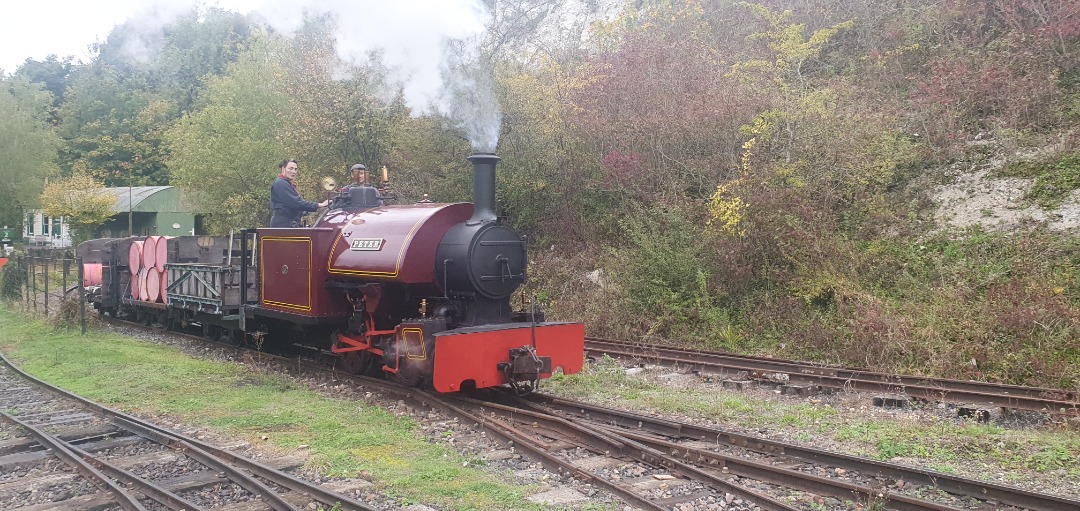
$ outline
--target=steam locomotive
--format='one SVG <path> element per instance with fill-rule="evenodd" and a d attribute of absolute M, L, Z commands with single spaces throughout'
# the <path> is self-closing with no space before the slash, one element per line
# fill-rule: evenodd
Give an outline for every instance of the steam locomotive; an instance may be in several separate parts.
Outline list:
<path fill-rule="evenodd" d="M 201 329 L 203 335 L 261 346 L 266 341 L 306 347 L 332 354 L 346 372 L 384 375 L 408 385 L 431 386 L 442 393 L 509 384 L 523 394 L 536 388 L 540 380 L 556 373 L 573 374 L 583 368 L 584 326 L 579 323 L 545 321 L 543 312 L 534 307 L 513 308 L 515 293 L 527 279 L 526 241 L 498 218 L 494 211 L 496 154 L 480 153 L 468 157 L 474 168 L 474 203 L 384 204 L 378 189 L 361 179 L 337 191 L 328 208 L 311 228 L 252 228 L 227 237 L 126 238 L 93 240 L 80 244 L 76 254 L 99 276 L 87 289 L 90 302 L 100 313 L 183 329 Z"/>

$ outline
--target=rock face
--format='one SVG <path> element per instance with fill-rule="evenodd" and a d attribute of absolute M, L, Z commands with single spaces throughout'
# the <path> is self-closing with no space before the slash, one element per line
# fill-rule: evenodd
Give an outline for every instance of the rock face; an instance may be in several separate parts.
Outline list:
<path fill-rule="evenodd" d="M 984 165 L 980 165 L 960 174 L 954 183 L 938 187 L 934 192 L 933 198 L 939 206 L 934 218 L 939 228 L 963 228 L 979 225 L 988 230 L 1013 230 L 1027 226 L 1042 225 L 1053 230 L 1066 230 L 1080 227 L 1080 192 L 1074 191 L 1056 210 L 1044 210 L 1036 204 L 1026 201 L 1024 197 L 1034 184 L 1033 179 L 1011 177 L 1003 178 L 990 177 L 991 173 L 1005 164 L 1004 159 L 996 159 Z"/>

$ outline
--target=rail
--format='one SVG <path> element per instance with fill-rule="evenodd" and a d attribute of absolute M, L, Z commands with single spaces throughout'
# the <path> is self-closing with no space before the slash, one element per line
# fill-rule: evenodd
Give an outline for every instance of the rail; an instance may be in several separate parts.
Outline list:
<path fill-rule="evenodd" d="M 1080 412 L 1080 397 L 1074 391 L 930 377 L 897 375 L 860 369 L 814 364 L 788 360 L 766 358 L 596 338 L 586 338 L 585 349 L 591 354 L 606 354 L 616 358 L 631 358 L 648 361 L 663 365 L 678 366 L 730 375 L 734 378 L 740 378 L 782 384 L 896 394 L 932 401 L 943 401 L 961 404 L 1044 412 L 1054 414 L 1074 414 Z"/>

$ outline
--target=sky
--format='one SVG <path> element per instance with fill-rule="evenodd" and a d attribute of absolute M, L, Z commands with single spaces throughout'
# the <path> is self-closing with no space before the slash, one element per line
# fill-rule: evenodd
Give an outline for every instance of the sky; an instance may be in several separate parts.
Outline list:
<path fill-rule="evenodd" d="M 153 6 L 154 2 L 146 0 L 110 0 L 106 2 L 91 2 L 76 0 L 32 0 L 16 2 L 8 2 L 2 9 L 6 21 L 4 30 L 0 31 L 0 68 L 10 74 L 28 58 L 43 60 L 50 54 L 61 56 L 73 55 L 76 61 L 88 61 L 92 55 L 88 47 L 96 41 L 104 41 L 112 27 Z M 249 12 L 263 6 L 263 0 L 221 0 L 217 2 L 221 7 L 240 12 Z M 186 0 L 174 3 L 189 6 L 194 4 Z"/>
<path fill-rule="evenodd" d="M 265 16 L 266 21 L 283 33 L 292 33 L 297 27 L 304 9 L 336 13 L 344 30 L 337 35 L 340 51 L 345 59 L 361 59 L 366 52 L 377 47 L 385 49 L 387 62 L 409 77 L 409 88 L 405 93 L 418 102 L 438 86 L 439 66 L 442 60 L 442 42 L 445 37 L 464 37 L 482 31 L 485 15 L 478 0 L 135 0 L 111 0 L 100 2 L 81 0 L 24 0 L 16 2 L 8 2 L 0 9 L 6 22 L 0 33 L 0 68 L 9 75 L 28 58 L 43 60 L 51 53 L 62 57 L 72 55 L 75 61 L 88 62 L 92 56 L 89 47 L 96 42 L 103 42 L 112 28 L 130 19 L 149 30 L 161 26 L 198 3 L 204 6 L 213 5 L 240 13 L 257 13 Z"/>

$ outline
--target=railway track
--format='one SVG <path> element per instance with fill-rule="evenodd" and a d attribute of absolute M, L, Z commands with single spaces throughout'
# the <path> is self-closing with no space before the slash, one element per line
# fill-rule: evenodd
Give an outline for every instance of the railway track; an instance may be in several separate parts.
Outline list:
<path fill-rule="evenodd" d="M 437 394 L 366 377 L 345 375 L 315 359 L 278 356 L 249 350 L 247 358 L 288 372 L 331 373 L 331 378 L 349 380 L 359 389 L 393 400 L 400 400 L 419 412 L 436 410 L 459 426 L 470 429 L 465 435 L 482 435 L 492 446 L 487 454 L 495 459 L 514 453 L 524 454 L 560 476 L 568 476 L 613 495 L 639 509 L 710 509 L 720 505 L 728 510 L 839 510 L 843 509 L 954 510 L 1043 510 L 1080 509 L 1080 501 L 947 474 L 824 451 L 733 432 L 668 421 L 657 418 L 539 394 L 519 398 L 508 391 L 488 391 L 469 396 Z"/>
<path fill-rule="evenodd" d="M 149 509 L 200 510 L 236 504 L 250 511 L 262 510 L 293 511 L 304 509 L 331 509 L 370 511 L 378 509 L 327 488 L 301 480 L 276 467 L 258 462 L 102 406 L 37 380 L 11 365 L 5 357 L 0 356 L 0 509 L 31 511 L 50 509 L 109 509 L 142 510 Z"/>
<path fill-rule="evenodd" d="M 1077 393 L 1058 389 L 1027 387 L 974 381 L 888 374 L 859 369 L 839 367 L 760 357 L 742 356 L 710 351 L 661 346 L 587 337 L 585 343 L 586 351 L 592 356 L 608 355 L 615 358 L 639 360 L 660 365 L 674 366 L 723 375 L 733 380 L 745 380 L 793 386 L 798 390 L 812 392 L 824 389 L 852 390 L 893 395 L 929 401 L 954 403 L 962 406 L 973 405 L 970 413 L 980 418 L 992 416 L 995 409 L 1011 409 L 1043 412 L 1056 415 L 1080 413 L 1080 397 Z"/>
<path fill-rule="evenodd" d="M 475 423 L 487 429 L 502 429 L 503 435 L 516 437 L 514 446 L 527 446 L 553 470 L 571 473 L 593 484 L 600 485 L 641 509 L 703 509 L 713 502 L 736 502 L 735 509 L 787 510 L 804 509 L 881 509 L 946 511 L 963 509 L 1042 510 L 1080 509 L 1080 501 L 929 471 L 813 449 L 721 430 L 671 422 L 652 417 L 538 394 L 522 398 L 503 392 L 484 392 L 482 398 L 459 396 L 438 396 L 473 415 Z"/>
<path fill-rule="evenodd" d="M 670 461 L 692 464 L 696 470 L 711 470 L 784 488 L 795 489 L 834 499 L 853 499 L 866 505 L 877 502 L 889 509 L 1019 509 L 1042 510 L 1080 509 L 1080 501 L 947 474 L 815 449 L 719 429 L 674 422 L 634 413 L 543 395 L 531 395 L 526 398 L 533 408 L 578 424 L 590 425 L 662 453 Z M 943 498 L 930 501 L 917 496 L 937 493 Z M 683 468 L 676 468 L 678 472 L 688 474 Z"/>

